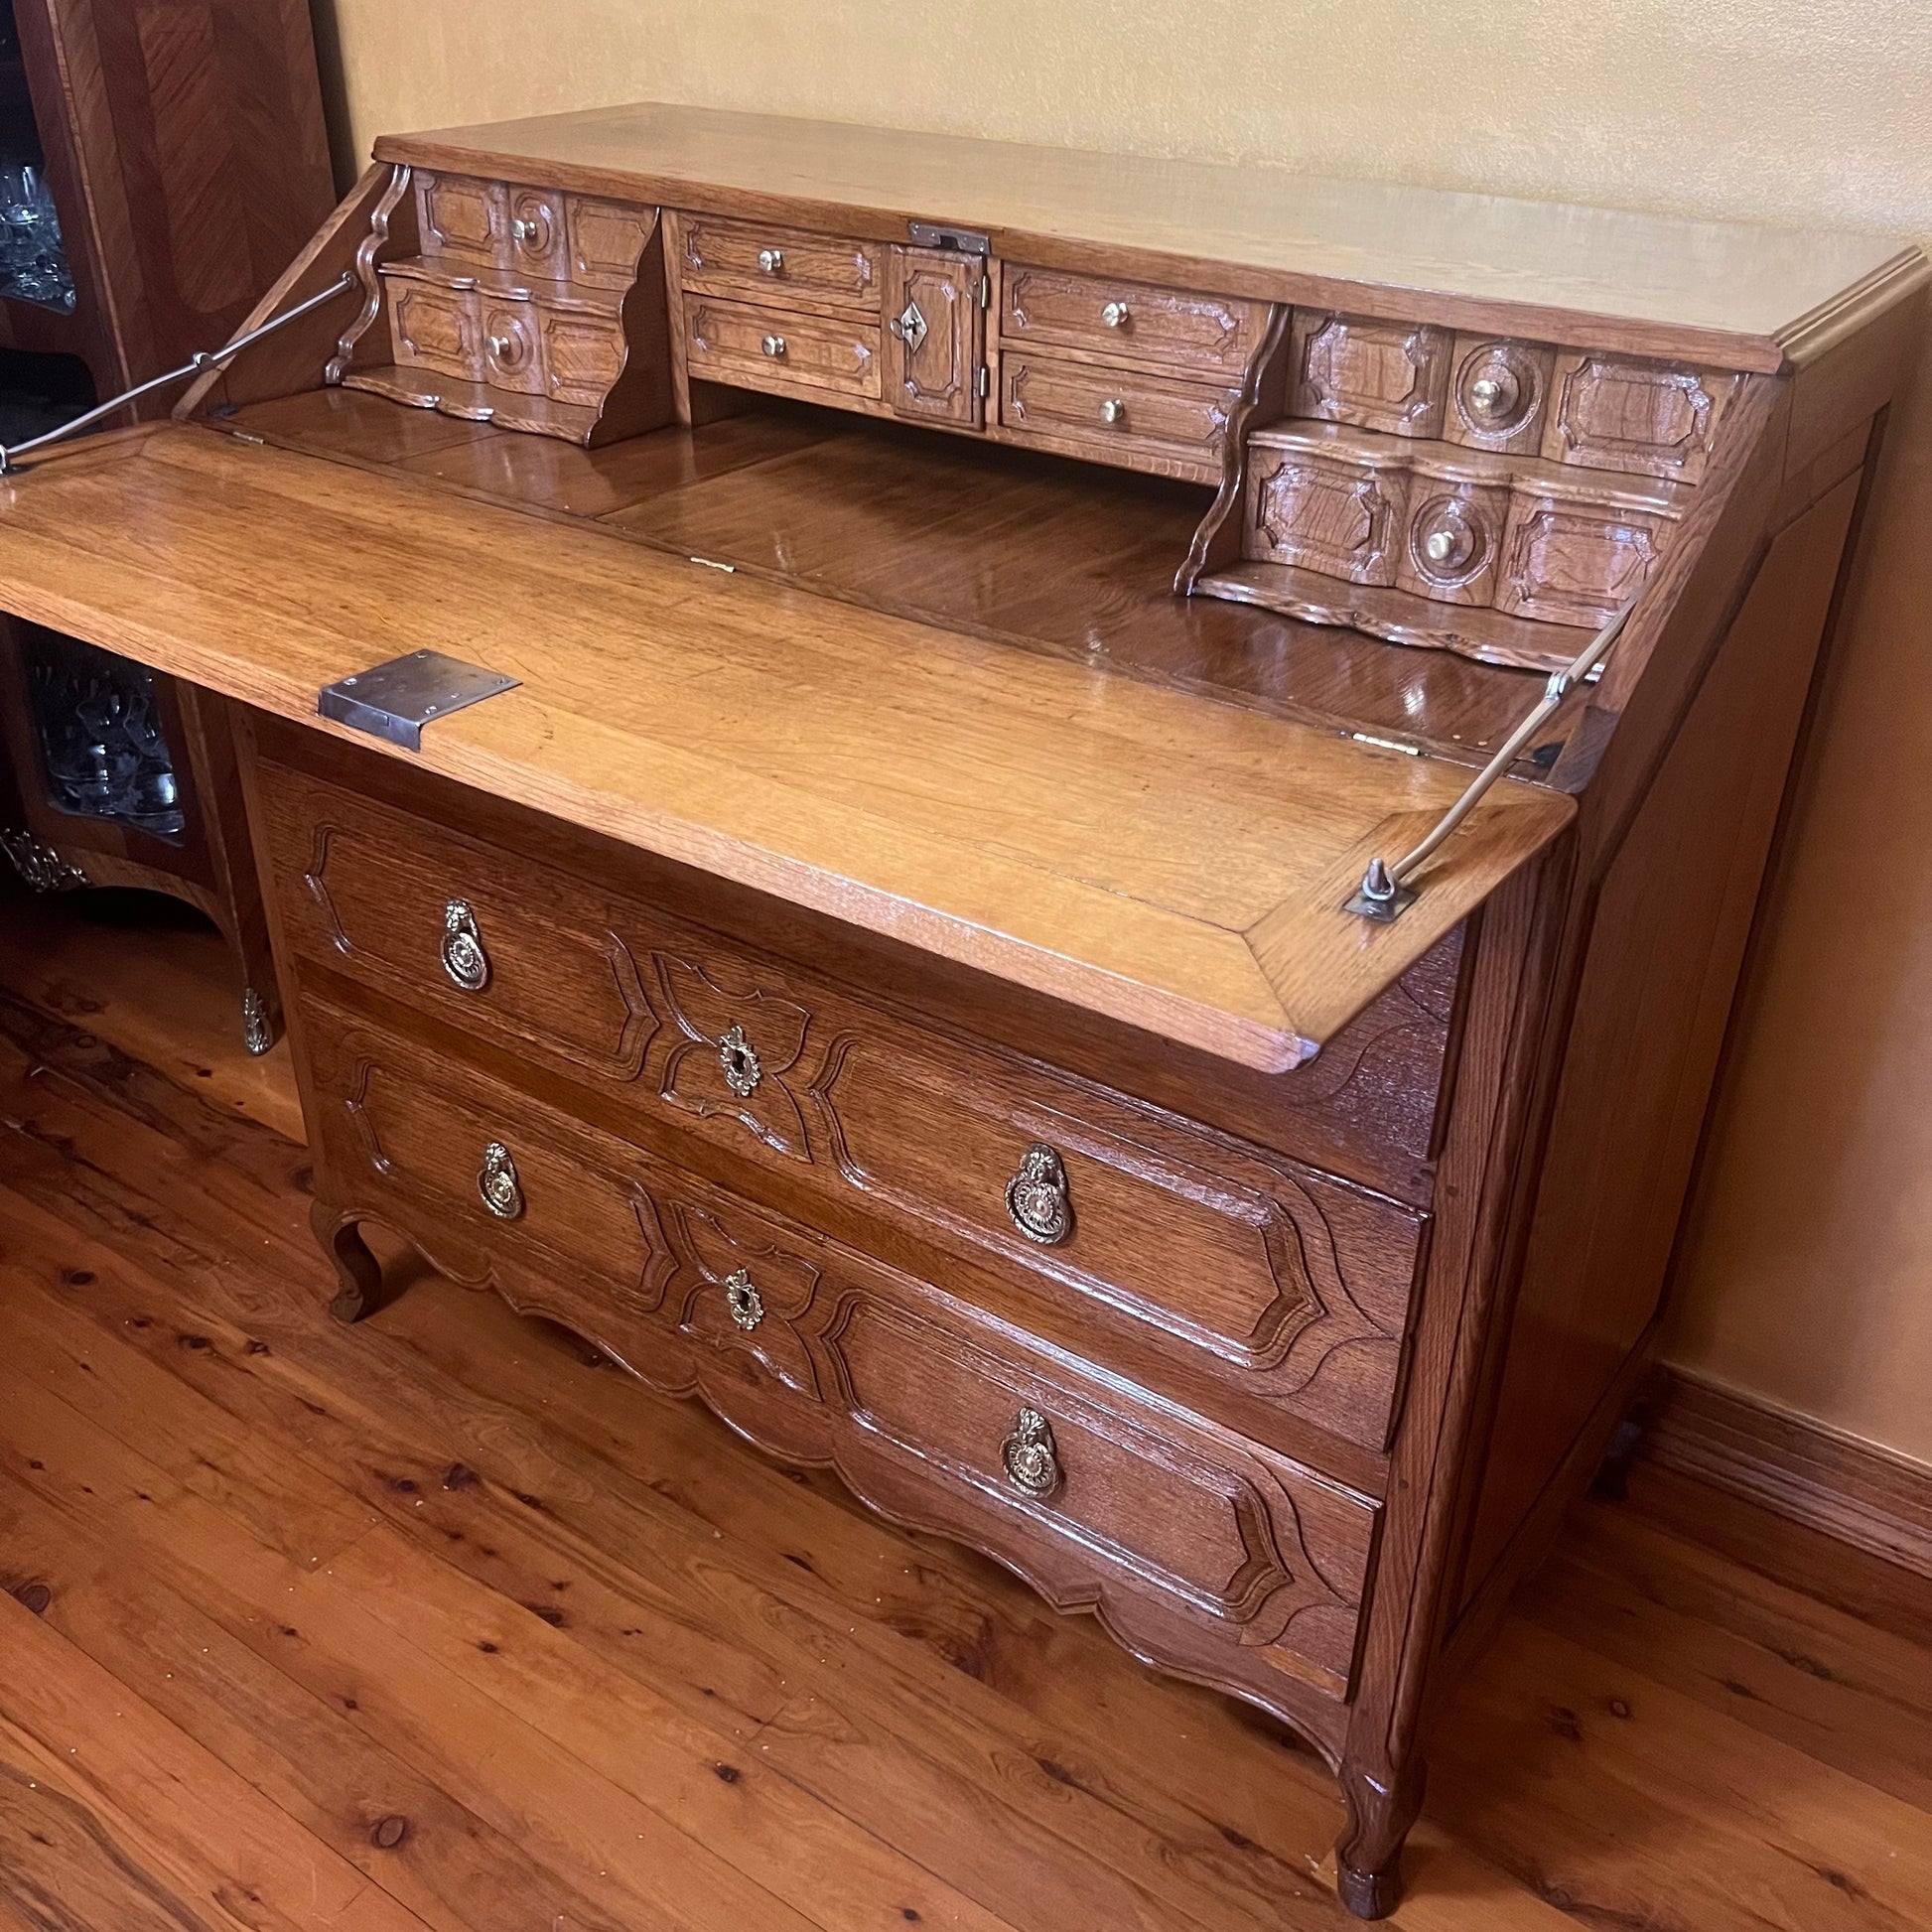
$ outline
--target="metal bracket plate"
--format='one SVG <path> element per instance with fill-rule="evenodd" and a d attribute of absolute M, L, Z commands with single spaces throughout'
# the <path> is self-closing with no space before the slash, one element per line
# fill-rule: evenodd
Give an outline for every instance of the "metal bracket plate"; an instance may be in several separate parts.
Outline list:
<path fill-rule="evenodd" d="M 1373 898 L 1360 889 L 1343 903 L 1342 910 L 1376 922 L 1391 923 L 1420 897 L 1417 891 L 1406 887 L 1398 887 L 1388 898 Z"/>
<path fill-rule="evenodd" d="M 908 238 L 914 246 L 947 250 L 986 258 L 990 253 L 990 237 L 985 233 L 948 225 L 908 220 Z"/>
<path fill-rule="evenodd" d="M 427 724 L 518 685 L 520 680 L 425 648 L 376 665 L 323 687 L 318 696 L 318 714 L 413 751 L 420 750 L 422 730 Z"/>

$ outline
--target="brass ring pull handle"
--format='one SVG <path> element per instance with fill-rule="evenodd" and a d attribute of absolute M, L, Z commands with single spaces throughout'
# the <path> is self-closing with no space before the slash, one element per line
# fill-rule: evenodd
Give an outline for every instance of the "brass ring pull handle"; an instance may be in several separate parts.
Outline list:
<path fill-rule="evenodd" d="M 1055 1245 L 1065 1241 L 1073 1230 L 1074 1218 L 1064 1167 L 1058 1152 L 1043 1143 L 1035 1143 L 1028 1149 L 1017 1172 L 1006 1186 L 1006 1203 L 1013 1222 L 1026 1237 L 1041 1245 Z"/>
<path fill-rule="evenodd" d="M 728 1086 L 739 1098 L 749 1098 L 761 1083 L 762 1071 L 759 1055 L 738 1024 L 734 1023 L 720 1040 L 718 1058 Z"/>
<path fill-rule="evenodd" d="M 488 1211 L 499 1219 L 512 1220 L 519 1217 L 524 1207 L 524 1199 L 513 1160 L 505 1146 L 496 1141 L 486 1145 L 478 1177 L 479 1194 Z"/>
<path fill-rule="evenodd" d="M 748 1332 L 758 1328 L 765 1312 L 761 1297 L 747 1270 L 741 1268 L 732 1272 L 724 1281 L 727 1308 L 733 1321 L 741 1329 Z"/>
<path fill-rule="evenodd" d="M 1047 1498 L 1060 1488 L 1064 1477 L 1050 1424 L 1042 1413 L 1030 1407 L 1021 1408 L 1002 1446 L 1002 1460 L 1008 1479 L 1018 1491 L 1035 1500 Z"/>
<path fill-rule="evenodd" d="M 445 932 L 440 953 L 447 973 L 454 984 L 466 992 L 480 992 L 485 987 L 490 976 L 490 962 L 483 944 L 472 908 L 467 901 L 452 898 L 445 906 Z"/>

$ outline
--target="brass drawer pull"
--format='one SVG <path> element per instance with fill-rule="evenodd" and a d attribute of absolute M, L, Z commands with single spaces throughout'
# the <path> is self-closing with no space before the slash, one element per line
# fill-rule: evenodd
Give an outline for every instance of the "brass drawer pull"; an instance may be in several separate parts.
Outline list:
<path fill-rule="evenodd" d="M 786 339 L 780 335 L 765 335 L 762 339 L 761 345 L 762 351 L 766 356 L 774 358 L 783 358 L 786 352 Z"/>
<path fill-rule="evenodd" d="M 734 1023 L 721 1039 L 718 1056 L 726 1081 L 732 1092 L 741 1098 L 749 1098 L 760 1084 L 762 1073 L 759 1057 L 739 1025 Z"/>
<path fill-rule="evenodd" d="M 1035 1500 L 1049 1497 L 1061 1486 L 1064 1477 L 1050 1424 L 1042 1413 L 1030 1407 L 1021 1408 L 1002 1446 L 1002 1459 L 1009 1482 L 1020 1492 Z"/>
<path fill-rule="evenodd" d="M 505 1146 L 496 1141 L 486 1145 L 478 1178 L 479 1192 L 487 1210 L 499 1219 L 512 1220 L 520 1216 L 524 1207 L 524 1200 L 513 1160 Z"/>
<path fill-rule="evenodd" d="M 1127 304 L 1117 300 L 1106 302 L 1101 313 L 1101 318 L 1105 326 L 1111 329 L 1120 329 L 1126 327 L 1130 320 L 1130 311 Z"/>
<path fill-rule="evenodd" d="M 1120 425 L 1126 420 L 1127 406 L 1123 400 L 1116 398 L 1110 398 L 1102 401 L 1099 408 L 1099 414 L 1103 423 L 1112 426 Z"/>
<path fill-rule="evenodd" d="M 538 240 L 541 232 L 540 223 L 536 220 L 517 216 L 512 222 L 512 232 L 515 240 L 520 243 L 530 243 Z"/>
<path fill-rule="evenodd" d="M 725 1279 L 724 1285 L 728 1310 L 733 1320 L 741 1329 L 750 1332 L 759 1326 L 764 1315 L 764 1309 L 760 1295 L 744 1268 L 735 1271 Z"/>
<path fill-rule="evenodd" d="M 462 990 L 473 993 L 483 990 L 490 977 L 490 963 L 482 941 L 470 903 L 452 898 L 445 907 L 445 933 L 441 948 L 442 960 L 449 978 Z"/>
<path fill-rule="evenodd" d="M 1058 1152 L 1041 1142 L 1028 1148 L 1019 1169 L 1006 1187 L 1006 1203 L 1012 1220 L 1024 1235 L 1042 1246 L 1063 1243 L 1072 1231 L 1074 1219 L 1064 1167 Z"/>
<path fill-rule="evenodd" d="M 772 247 L 767 247 L 760 250 L 758 256 L 758 266 L 762 273 L 769 276 L 776 276 L 782 272 L 784 259 L 782 250 Z"/>

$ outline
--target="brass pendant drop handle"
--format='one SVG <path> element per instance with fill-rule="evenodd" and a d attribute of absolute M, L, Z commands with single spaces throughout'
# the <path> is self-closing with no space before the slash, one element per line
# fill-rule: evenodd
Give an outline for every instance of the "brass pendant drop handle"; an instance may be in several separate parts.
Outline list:
<path fill-rule="evenodd" d="M 524 1199 L 513 1160 L 505 1146 L 496 1141 L 486 1145 L 478 1177 L 479 1194 L 488 1211 L 498 1219 L 511 1220 L 520 1217 L 524 1207 Z"/>
<path fill-rule="evenodd" d="M 474 914 L 468 902 L 452 898 L 445 906 L 445 931 L 441 949 L 442 960 L 449 977 L 461 990 L 474 993 L 483 989 L 490 977 L 490 962 L 483 944 Z"/>
<path fill-rule="evenodd" d="M 1073 1230 L 1074 1218 L 1064 1164 L 1056 1151 L 1044 1143 L 1035 1143 L 1028 1149 L 1006 1189 L 1006 1204 L 1012 1220 L 1023 1234 L 1039 1245 L 1056 1245 L 1066 1240 Z"/>
<path fill-rule="evenodd" d="M 1050 1424 L 1043 1414 L 1029 1406 L 1020 1409 L 1002 1446 L 1002 1460 L 1008 1480 L 1019 1492 L 1036 1500 L 1047 1498 L 1059 1489 L 1065 1478 Z"/>

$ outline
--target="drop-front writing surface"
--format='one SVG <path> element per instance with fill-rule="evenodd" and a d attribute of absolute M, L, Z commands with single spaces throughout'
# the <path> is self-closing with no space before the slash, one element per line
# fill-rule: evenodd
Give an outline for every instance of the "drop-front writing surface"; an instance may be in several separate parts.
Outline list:
<path fill-rule="evenodd" d="M 1435 1707 L 1600 1453 L 1635 1389 L 1779 803 L 1925 267 L 1911 249 L 670 109 L 394 139 L 263 311 L 345 284 L 325 308 L 199 384 L 169 430 L 101 441 L 0 483 L 0 602 L 240 699 L 246 773 L 315 1156 L 317 1225 L 354 1319 L 390 1290 L 358 1227 L 381 1218 L 450 1274 L 576 1327 L 653 1387 L 699 1398 L 771 1452 L 833 1467 L 868 1502 L 996 1555 L 1063 1609 L 1095 1610 L 1137 1655 L 1274 1711 L 1334 1765 L 1348 1809 L 1337 1885 L 1357 1913 L 1390 1909 Z M 523 680 L 395 753 L 315 720 L 317 687 L 382 657 L 430 645 Z M 1396 866 L 1507 741 L 1514 760 L 1386 902 L 1367 903 L 1371 860 Z M 1626 610 L 1600 678 L 1546 681 Z"/>

